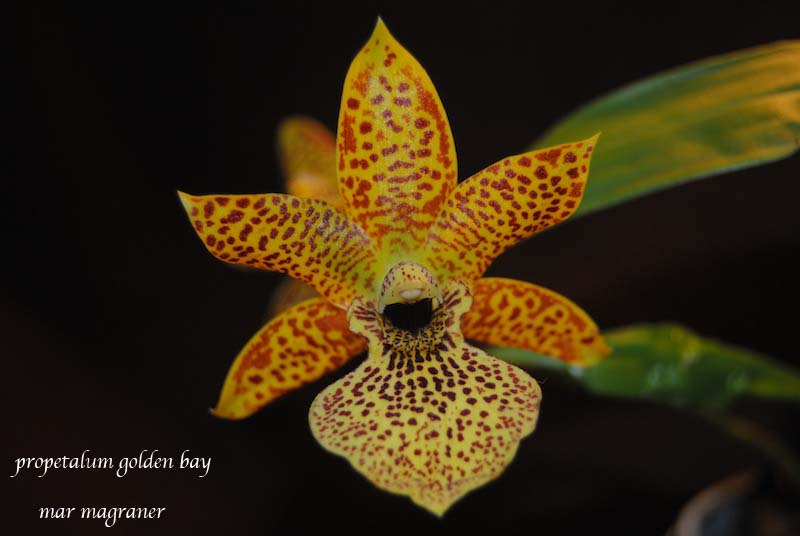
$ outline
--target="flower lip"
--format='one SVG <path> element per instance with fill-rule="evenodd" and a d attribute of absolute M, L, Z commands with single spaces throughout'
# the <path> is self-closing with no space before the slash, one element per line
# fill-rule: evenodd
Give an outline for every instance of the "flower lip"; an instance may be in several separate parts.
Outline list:
<path fill-rule="evenodd" d="M 535 431 L 542 392 L 536 381 L 520 369 L 496 359 L 466 342 L 460 329 L 460 318 L 472 307 L 471 291 L 463 281 L 451 280 L 442 291 L 443 298 L 429 325 L 412 335 L 387 322 L 385 316 L 378 313 L 373 302 L 362 296 L 356 297 L 349 307 L 349 330 L 364 337 L 369 347 L 368 357 L 356 369 L 321 392 L 313 402 L 309 415 L 312 435 L 328 450 L 349 460 L 353 467 L 381 489 L 411 497 L 414 502 L 440 517 L 457 501 L 472 490 L 496 478 L 511 462 L 522 439 Z"/>

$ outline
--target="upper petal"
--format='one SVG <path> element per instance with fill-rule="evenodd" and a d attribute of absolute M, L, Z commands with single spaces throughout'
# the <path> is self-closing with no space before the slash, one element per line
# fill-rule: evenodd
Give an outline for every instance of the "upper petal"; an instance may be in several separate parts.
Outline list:
<path fill-rule="evenodd" d="M 380 19 L 369 41 L 353 61 L 346 77 L 341 103 L 337 139 L 337 166 L 340 191 L 344 197 L 348 213 L 375 241 L 378 251 L 387 258 L 388 267 L 400 260 L 414 260 L 413 254 L 424 242 L 429 228 L 440 211 L 448 195 L 457 182 L 456 157 L 451 131 L 445 112 L 434 86 L 424 69 L 390 34 Z"/>
<path fill-rule="evenodd" d="M 463 316 L 462 329 L 465 337 L 489 344 L 525 349 L 560 359 L 571 364 L 586 365 L 594 364 L 610 352 L 603 339 L 596 324 L 585 311 L 568 299 L 548 289 L 526 282 L 502 278 L 481 278 L 473 286 L 474 303 L 470 311 Z"/>
<path fill-rule="evenodd" d="M 334 306 L 323 298 L 314 298 L 299 304 L 277 316 L 258 331 L 237 355 L 225 381 L 218 404 L 212 411 L 216 416 L 232 419 L 240 419 L 250 415 L 282 394 L 314 380 L 339 367 L 367 348 L 363 338 L 354 334 L 348 329 L 345 311 Z"/>
<path fill-rule="evenodd" d="M 533 431 L 537 421 L 541 392 L 537 382 L 517 367 L 501 361 L 466 343 L 459 329 L 459 318 L 470 306 L 469 290 L 462 282 L 454 281 L 445 289 L 443 301 L 427 327 L 415 332 L 395 328 L 363 299 L 357 299 L 349 310 L 350 329 L 368 338 L 369 356 L 357 369 L 324 390 L 313 402 L 309 417 L 313 435 L 325 448 L 348 459 L 354 467 L 377 486 L 388 491 L 410 496 L 413 501 L 440 516 L 456 501 L 472 490 L 497 477 L 513 459 L 521 439 Z"/>
<path fill-rule="evenodd" d="M 442 284 L 450 278 L 460 278 L 471 282 L 480 277 L 496 257 L 513 245 L 566 219 L 577 210 L 583 195 L 593 149 L 599 134 L 589 139 L 506 158 L 476 174 L 460 184 L 449 197 L 444 209 L 431 229 L 427 242 L 427 263 Z"/>
<path fill-rule="evenodd" d="M 216 257 L 229 263 L 282 272 L 306 282 L 336 305 L 345 309 L 356 295 L 375 295 L 375 258 L 372 243 L 363 230 L 328 203 L 281 194 L 227 195 L 194 196 L 179 192 L 180 198 L 195 229 L 208 250 Z"/>
<path fill-rule="evenodd" d="M 278 129 L 278 151 L 288 193 L 300 197 L 323 200 L 341 209 L 345 204 L 339 193 L 336 172 L 335 136 L 324 125 L 309 117 L 297 115 L 288 117 L 281 122 Z"/>

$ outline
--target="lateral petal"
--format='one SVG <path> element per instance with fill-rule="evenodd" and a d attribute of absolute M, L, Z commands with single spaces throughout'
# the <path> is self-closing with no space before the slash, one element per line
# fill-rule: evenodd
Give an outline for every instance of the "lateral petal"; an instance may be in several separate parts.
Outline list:
<path fill-rule="evenodd" d="M 227 376 L 217 406 L 211 411 L 217 416 L 230 419 L 241 419 L 249 416 L 265 405 L 286 392 L 317 379 L 341 366 L 351 358 L 367 349 L 363 338 L 354 334 L 348 329 L 345 311 L 334 306 L 323 298 L 316 298 L 298 304 L 270 321 L 254 335 L 237 356 Z"/>
<path fill-rule="evenodd" d="M 585 311 L 568 299 L 548 289 L 522 281 L 502 278 L 481 278 L 473 286 L 474 304 L 471 310 L 463 316 L 462 329 L 465 337 L 481 342 L 501 346 L 525 349 L 560 359 L 571 364 L 590 365 L 599 361 L 610 352 L 601 335 L 597 326 Z"/>
<path fill-rule="evenodd" d="M 387 257 L 387 267 L 401 260 L 414 260 L 413 254 L 423 245 L 429 228 L 439 213 L 448 195 L 457 182 L 456 155 L 449 124 L 442 104 L 434 86 L 424 69 L 389 32 L 380 18 L 369 41 L 352 62 L 345 81 L 341 103 L 337 139 L 337 163 L 339 186 L 348 213 L 373 239 L 379 252 Z"/>
<path fill-rule="evenodd" d="M 364 231 L 328 203 L 282 194 L 192 196 L 179 191 L 180 198 L 199 237 L 214 256 L 229 263 L 282 272 L 307 283 L 336 305 L 346 308 L 357 294 L 375 294 L 375 256 L 371 241 Z"/>
<path fill-rule="evenodd" d="M 349 309 L 350 329 L 368 338 L 369 356 L 357 369 L 324 390 L 314 401 L 309 417 L 313 435 L 327 450 L 344 457 L 376 486 L 387 491 L 409 496 L 417 504 L 440 516 L 456 501 L 472 490 L 497 477 L 513 459 L 521 439 L 534 431 L 542 392 L 535 380 L 516 367 L 501 361 L 466 343 L 460 331 L 459 320 L 471 303 L 468 288 L 462 282 L 454 281 L 444 290 L 443 301 L 426 328 L 411 332 L 396 328 L 376 312 L 374 305 L 359 297 Z"/>
<path fill-rule="evenodd" d="M 577 210 L 583 195 L 593 149 L 599 134 L 587 140 L 531 152 L 503 159 L 459 184 L 450 196 L 431 230 L 427 240 L 427 262 L 441 283 L 451 278 L 460 278 L 471 282 L 480 277 L 496 257 L 522 240 L 557 224 L 569 217 Z"/>

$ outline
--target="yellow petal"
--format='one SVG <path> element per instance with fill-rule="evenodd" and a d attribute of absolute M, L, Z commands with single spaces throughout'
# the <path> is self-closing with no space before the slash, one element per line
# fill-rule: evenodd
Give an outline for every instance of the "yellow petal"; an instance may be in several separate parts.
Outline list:
<path fill-rule="evenodd" d="M 340 209 L 344 207 L 344 201 L 339 194 L 336 173 L 335 137 L 325 126 L 311 118 L 303 116 L 290 116 L 282 121 L 278 129 L 278 150 L 288 193 L 297 196 L 325 201 Z"/>
<path fill-rule="evenodd" d="M 444 209 L 431 229 L 428 239 L 427 263 L 441 284 L 452 278 L 459 278 L 472 282 L 481 276 L 496 257 L 513 245 L 566 219 L 576 211 L 584 193 L 591 157 L 598 135 L 590 139 L 506 158 L 485 169 L 458 185 L 448 199 Z"/>
<path fill-rule="evenodd" d="M 195 196 L 179 192 L 180 198 L 195 229 L 208 250 L 216 257 L 229 263 L 282 272 L 307 283 L 336 305 L 346 308 L 356 294 L 375 294 L 375 257 L 371 242 L 364 232 L 333 207 L 325 202 L 278 194 Z"/>
<path fill-rule="evenodd" d="M 334 306 L 323 298 L 316 298 L 299 304 L 273 319 L 254 335 L 237 356 L 226 378 L 218 404 L 212 411 L 216 416 L 232 419 L 239 419 L 249 416 L 262 407 L 284 393 L 312 381 L 339 367 L 366 348 L 365 340 L 348 330 L 345 311 Z"/>
<path fill-rule="evenodd" d="M 401 260 L 415 260 L 413 255 L 424 243 L 429 228 L 439 213 L 445 200 L 457 181 L 456 158 L 452 136 L 446 114 L 433 84 L 424 69 L 390 34 L 380 19 L 369 41 L 353 61 L 346 77 L 341 103 L 337 139 L 337 164 L 339 187 L 345 201 L 348 213 L 373 239 L 380 254 L 386 257 L 388 267 Z"/>
<path fill-rule="evenodd" d="M 597 326 L 585 311 L 566 298 L 550 290 L 526 282 L 500 278 L 482 278 L 473 285 L 474 298 L 473 307 L 462 319 L 462 329 L 465 337 L 485 343 L 508 347 L 525 349 L 560 359 L 571 364 L 590 365 L 600 360 L 610 352 L 601 335 Z"/>
<path fill-rule="evenodd" d="M 398 329 L 376 312 L 372 303 L 358 298 L 349 310 L 350 329 L 368 338 L 369 356 L 357 369 L 324 390 L 314 401 L 309 417 L 313 435 L 325 448 L 348 459 L 355 468 L 381 489 L 408 496 L 416 503 L 439 516 L 462 496 L 498 476 L 514 457 L 520 440 L 535 430 L 541 394 L 538 384 L 524 372 L 467 344 L 460 332 L 459 319 L 472 303 L 467 288 L 462 282 L 454 281 L 444 291 L 443 302 L 428 325 L 415 332 Z"/>

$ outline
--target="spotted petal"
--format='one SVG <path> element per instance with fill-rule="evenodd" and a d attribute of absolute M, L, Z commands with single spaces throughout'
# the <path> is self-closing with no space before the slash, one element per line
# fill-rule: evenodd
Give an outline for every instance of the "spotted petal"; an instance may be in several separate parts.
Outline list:
<path fill-rule="evenodd" d="M 336 172 L 335 137 L 326 127 L 314 119 L 303 116 L 290 116 L 282 121 L 278 130 L 278 150 L 288 193 L 300 197 L 322 200 L 342 209 L 344 202 L 339 193 Z"/>
<path fill-rule="evenodd" d="M 348 459 L 354 467 L 378 487 L 391 492 L 410 496 L 414 502 L 440 516 L 462 496 L 498 476 L 511 461 L 521 439 L 535 429 L 541 395 L 539 385 L 523 371 L 465 343 L 459 327 L 460 318 L 471 304 L 468 288 L 462 282 L 454 281 L 444 290 L 443 301 L 428 326 L 415 333 L 397 329 L 377 313 L 372 303 L 358 298 L 349 310 L 350 329 L 368 338 L 368 357 L 357 369 L 324 390 L 314 401 L 309 415 L 312 433 L 325 448 Z"/>
<path fill-rule="evenodd" d="M 201 196 L 178 193 L 196 231 L 210 252 L 216 257 L 229 263 L 282 272 L 306 282 L 336 305 L 346 309 L 356 294 L 375 293 L 375 257 L 371 241 L 361 229 L 333 207 L 325 202 L 278 194 L 251 195 Z"/>
<path fill-rule="evenodd" d="M 249 416 L 262 407 L 284 393 L 314 380 L 344 364 L 352 357 L 364 351 L 366 347 L 364 339 L 354 334 L 348 329 L 345 311 L 334 306 L 323 298 L 315 298 L 295 306 L 273 319 L 255 334 L 237 356 L 226 378 L 218 404 L 212 411 L 217 416 L 232 419 L 239 419 Z"/>
<path fill-rule="evenodd" d="M 448 195 L 457 182 L 456 156 L 449 124 L 439 97 L 425 70 L 390 34 L 383 22 L 379 20 L 369 41 L 353 61 L 346 77 L 341 104 L 337 138 L 337 160 L 339 185 L 349 215 L 373 238 L 380 253 L 386 257 L 387 267 L 401 260 L 415 260 L 413 254 L 424 242 L 429 228 L 439 213 Z"/>
<path fill-rule="evenodd" d="M 568 299 L 552 291 L 526 282 L 501 278 L 481 278 L 473 285 L 474 305 L 462 320 L 462 330 L 465 337 L 489 344 L 508 347 L 525 349 L 560 359 L 570 364 L 587 365 L 594 364 L 608 354 L 609 350 L 600 334 L 597 326 L 586 312 Z"/>
<path fill-rule="evenodd" d="M 459 278 L 472 282 L 481 276 L 496 257 L 517 243 L 566 219 L 576 211 L 582 198 L 589 171 L 590 160 L 598 135 L 587 140 L 535 151 L 503 159 L 459 184 L 450 196 L 428 237 L 428 264 L 441 283 L 451 278 Z"/>

